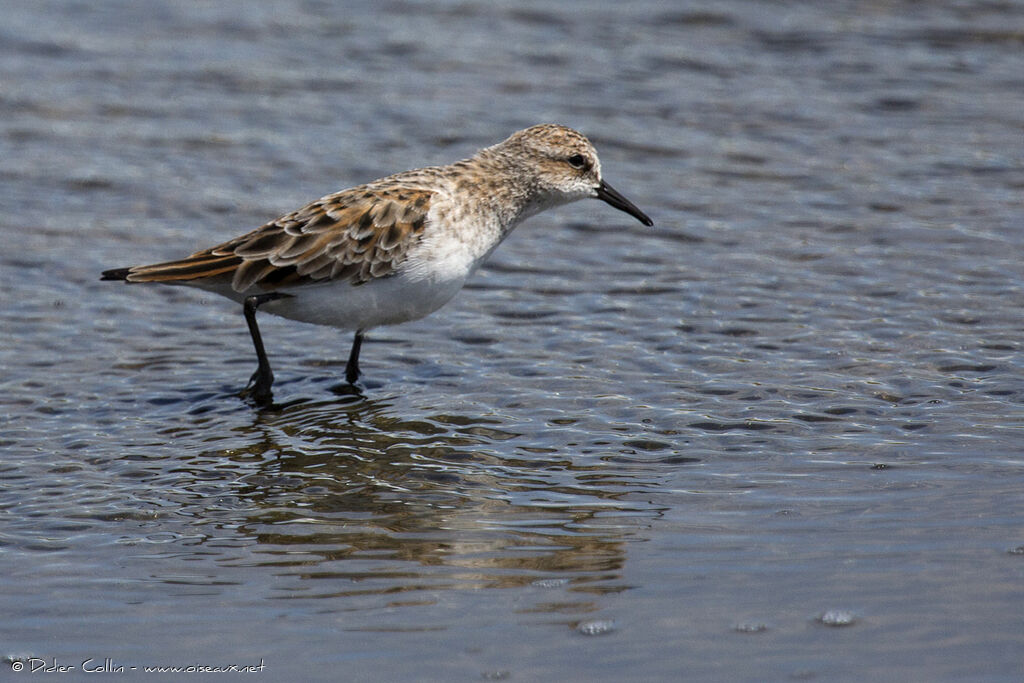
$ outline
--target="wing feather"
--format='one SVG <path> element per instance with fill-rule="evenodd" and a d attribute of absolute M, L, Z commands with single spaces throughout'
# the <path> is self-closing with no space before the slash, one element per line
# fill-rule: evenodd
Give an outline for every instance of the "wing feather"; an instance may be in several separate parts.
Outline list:
<path fill-rule="evenodd" d="M 128 268 L 126 279 L 130 282 L 188 282 L 192 281 L 229 282 L 235 291 L 243 292 L 255 286 L 267 290 L 312 283 L 329 279 L 347 281 L 355 285 L 393 274 L 422 235 L 434 193 L 420 186 L 385 180 L 329 195 L 303 208 L 272 221 L 251 232 L 180 260 Z"/>

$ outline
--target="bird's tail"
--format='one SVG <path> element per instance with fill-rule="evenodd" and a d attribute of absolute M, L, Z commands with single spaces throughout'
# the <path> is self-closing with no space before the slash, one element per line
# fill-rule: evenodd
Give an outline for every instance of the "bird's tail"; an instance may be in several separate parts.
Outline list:
<path fill-rule="evenodd" d="M 185 259 L 148 265 L 111 269 L 102 272 L 101 280 L 137 282 L 178 282 L 199 279 L 205 279 L 223 276 L 229 278 L 242 262 L 241 258 L 233 254 L 215 254 L 208 251 L 195 254 Z"/>
<path fill-rule="evenodd" d="M 103 271 L 100 279 L 102 280 L 121 281 L 127 281 L 132 268 L 117 268 Z"/>

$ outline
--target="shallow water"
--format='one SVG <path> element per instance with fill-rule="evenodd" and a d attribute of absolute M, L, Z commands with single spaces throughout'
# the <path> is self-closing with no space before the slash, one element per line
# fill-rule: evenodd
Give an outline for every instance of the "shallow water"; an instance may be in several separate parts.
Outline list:
<path fill-rule="evenodd" d="M 31 662 L 99 666 L 258 666 L 276 680 L 987 680 L 1017 680 L 1024 672 L 1024 363 L 1021 358 L 1024 209 L 1024 5 L 950 0 L 930 3 L 604 3 L 578 5 L 396 2 L 345 8 L 314 2 L 233 3 L 41 2 L 7 6 L 0 30 L 0 183 L 4 344 L 0 348 L 3 668 Z M 236 396 L 255 365 L 239 309 L 198 292 L 98 282 L 100 269 L 175 257 L 247 230 L 324 193 L 410 167 L 452 161 L 542 120 L 582 128 L 600 149 L 606 178 L 656 220 L 649 229 L 595 201 L 543 213 L 519 229 L 453 304 L 422 322 L 373 332 L 363 349 L 364 395 L 339 389 L 350 339 L 336 331 L 262 317 L 277 378 L 275 407 L 258 412 Z"/>

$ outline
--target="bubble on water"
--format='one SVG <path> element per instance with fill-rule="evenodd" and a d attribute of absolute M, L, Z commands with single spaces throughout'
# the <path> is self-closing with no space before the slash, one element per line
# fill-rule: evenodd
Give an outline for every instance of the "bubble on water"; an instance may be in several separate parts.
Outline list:
<path fill-rule="evenodd" d="M 602 635 L 610 633 L 616 628 L 613 620 L 592 620 L 578 623 L 575 630 L 579 633 L 584 635 L 591 636 Z"/>
<path fill-rule="evenodd" d="M 839 627 L 850 626 L 856 623 L 857 619 L 853 612 L 846 610 L 827 610 L 818 617 L 817 621 L 823 625 L 833 627 Z"/>
<path fill-rule="evenodd" d="M 554 579 L 540 579 L 530 582 L 532 586 L 543 588 L 554 588 L 569 584 L 569 579 L 565 578 L 560 578 Z"/>
<path fill-rule="evenodd" d="M 749 634 L 762 633 L 768 630 L 768 625 L 762 622 L 750 621 L 740 622 L 733 626 L 733 630 L 739 633 Z"/>

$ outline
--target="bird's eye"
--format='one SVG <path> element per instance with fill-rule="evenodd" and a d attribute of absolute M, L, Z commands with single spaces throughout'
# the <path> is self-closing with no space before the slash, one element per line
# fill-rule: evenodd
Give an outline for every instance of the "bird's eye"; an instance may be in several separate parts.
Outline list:
<path fill-rule="evenodd" d="M 566 159 L 567 163 L 574 168 L 579 169 L 584 169 L 589 165 L 586 158 L 580 154 L 576 154 L 571 156 Z"/>

